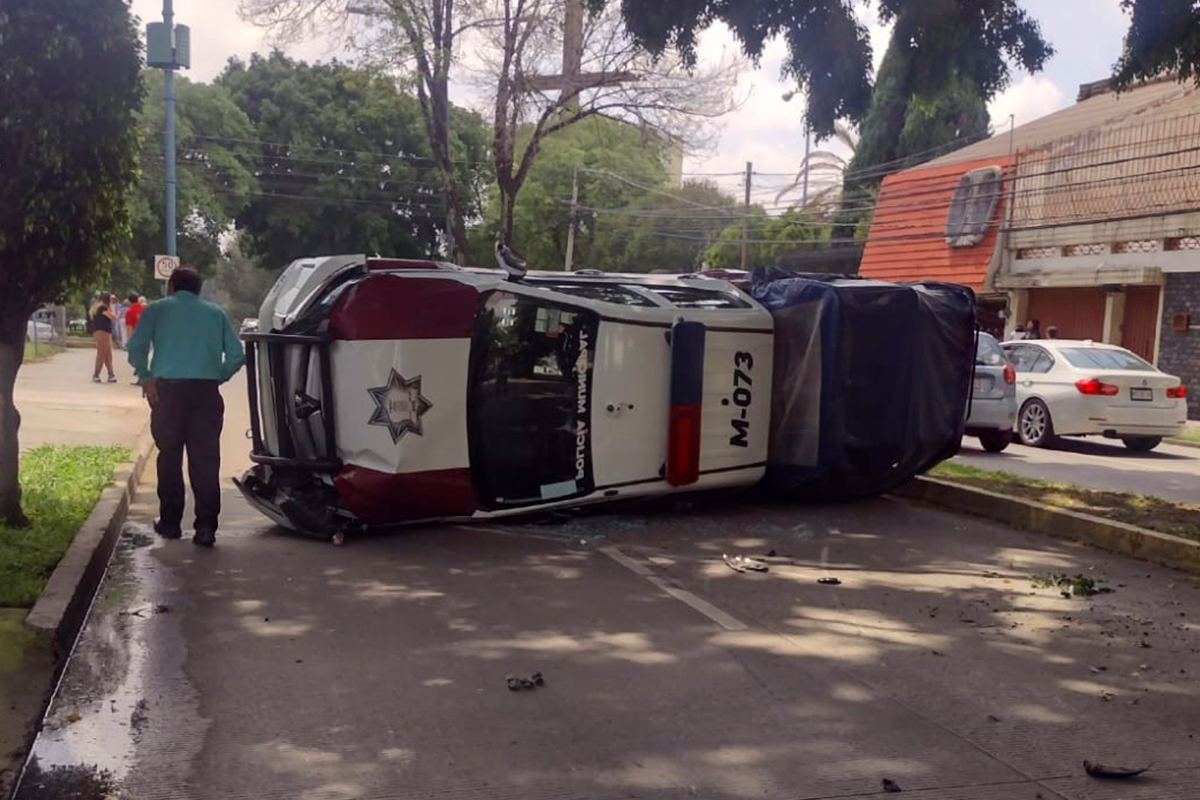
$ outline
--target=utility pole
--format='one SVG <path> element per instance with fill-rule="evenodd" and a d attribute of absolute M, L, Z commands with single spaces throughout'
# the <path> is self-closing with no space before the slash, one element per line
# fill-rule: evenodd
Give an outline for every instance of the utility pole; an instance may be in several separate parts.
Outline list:
<path fill-rule="evenodd" d="M 810 166 L 809 162 L 811 141 L 811 128 L 806 119 L 805 132 L 806 135 L 804 157 L 804 169 L 802 179 L 802 199 L 801 208 L 807 206 L 808 199 L 809 177 Z"/>
<path fill-rule="evenodd" d="M 750 206 L 752 174 L 752 162 L 748 161 L 746 163 L 745 181 L 744 212 L 742 222 L 742 234 L 741 267 L 743 271 L 748 270 L 748 261 L 749 257 L 748 244 L 748 228 L 747 224 Z"/>
<path fill-rule="evenodd" d="M 165 169 L 165 216 L 164 220 L 166 255 L 177 256 L 176 226 L 177 222 L 176 201 L 175 89 L 174 84 L 174 70 L 190 67 L 190 29 L 184 25 L 173 25 L 173 0 L 163 0 L 163 22 L 147 24 L 147 43 L 146 56 L 147 66 L 164 69 L 164 103 L 165 119 L 163 136 Z"/>
<path fill-rule="evenodd" d="M 578 216 L 579 165 L 577 161 L 574 168 L 570 214 L 564 271 L 571 272 L 573 264 L 573 252 Z"/>

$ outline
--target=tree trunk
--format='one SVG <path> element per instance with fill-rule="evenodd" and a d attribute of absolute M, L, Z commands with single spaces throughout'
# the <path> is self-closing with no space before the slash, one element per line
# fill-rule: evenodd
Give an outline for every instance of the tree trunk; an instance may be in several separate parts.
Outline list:
<path fill-rule="evenodd" d="M 451 247 L 451 260 L 460 265 L 464 264 L 468 251 L 468 244 L 461 198 L 450 152 L 448 80 L 443 76 L 437 76 L 430 83 L 430 94 L 432 117 L 432 148 L 441 173 L 446 210 L 447 224 Z"/>
<path fill-rule="evenodd" d="M 24 319 L 19 325 L 11 324 L 0 326 L 0 523 L 13 527 L 26 527 L 30 522 L 22 511 L 18 466 L 19 455 L 18 432 L 20 424 L 20 415 L 14 403 L 14 390 L 16 377 L 24 356 Z"/>
<path fill-rule="evenodd" d="M 506 182 L 498 181 L 498 186 L 500 202 L 498 232 L 498 236 L 501 242 L 507 246 L 513 248 L 512 236 L 513 234 L 516 192 L 519 188 Z"/>

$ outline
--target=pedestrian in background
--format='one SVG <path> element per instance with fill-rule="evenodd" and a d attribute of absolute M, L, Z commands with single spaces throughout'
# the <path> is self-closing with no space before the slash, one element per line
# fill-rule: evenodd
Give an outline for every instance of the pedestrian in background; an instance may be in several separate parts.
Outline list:
<path fill-rule="evenodd" d="M 137 292 L 130 292 L 127 296 L 128 305 L 124 315 L 124 322 L 128 336 L 131 338 L 135 330 L 141 315 L 145 307 L 145 298 L 139 296 Z"/>
<path fill-rule="evenodd" d="M 109 383 L 117 383 L 113 366 L 113 322 L 117 314 L 111 309 L 113 297 L 105 291 L 97 296 L 89 310 L 89 316 L 96 348 L 93 382 L 101 383 L 100 373 L 103 366 L 107 370 Z"/>
<path fill-rule="evenodd" d="M 220 509 L 220 443 L 224 406 L 218 387 L 237 373 L 244 361 L 243 347 L 228 317 L 219 306 L 199 299 L 202 281 L 197 271 L 183 266 L 173 273 L 167 284 L 168 297 L 151 304 L 141 311 L 129 348 L 129 359 L 151 408 L 151 432 L 158 449 L 157 470 L 160 511 L 153 528 L 163 538 L 180 538 L 185 499 L 182 466 L 185 449 L 188 459 L 189 477 L 195 501 L 194 544 L 213 547 Z"/>
<path fill-rule="evenodd" d="M 112 299 L 112 310 L 114 314 L 113 324 L 114 332 L 114 345 L 119 348 L 124 348 L 127 340 L 127 334 L 125 326 L 124 318 L 126 306 L 115 293 L 110 292 L 109 294 Z"/>
<path fill-rule="evenodd" d="M 1058 328 L 1055 326 L 1049 326 L 1047 329 L 1047 338 L 1052 340 L 1058 338 Z"/>

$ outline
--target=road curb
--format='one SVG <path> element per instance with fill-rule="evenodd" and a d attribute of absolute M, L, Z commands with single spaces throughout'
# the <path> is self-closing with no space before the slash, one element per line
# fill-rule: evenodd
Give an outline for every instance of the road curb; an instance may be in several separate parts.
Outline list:
<path fill-rule="evenodd" d="M 120 465 L 114 470 L 113 483 L 103 490 L 91 513 L 80 528 L 67 551 L 54 570 L 34 605 L 24 620 L 27 625 L 52 639 L 57 670 L 62 664 L 82 625 L 118 539 L 153 445 L 148 421 L 136 440 L 131 460 Z"/>
<path fill-rule="evenodd" d="M 1169 444 L 1186 447 L 1200 449 L 1200 441 L 1180 438 L 1168 437 L 1165 441 Z"/>
<path fill-rule="evenodd" d="M 897 496 L 914 499 L 1002 522 L 1019 529 L 1087 543 L 1108 551 L 1200 574 L 1200 543 L 1188 539 L 1082 513 L 1053 507 L 1036 502 L 935 478 L 918 477 L 893 492 Z"/>

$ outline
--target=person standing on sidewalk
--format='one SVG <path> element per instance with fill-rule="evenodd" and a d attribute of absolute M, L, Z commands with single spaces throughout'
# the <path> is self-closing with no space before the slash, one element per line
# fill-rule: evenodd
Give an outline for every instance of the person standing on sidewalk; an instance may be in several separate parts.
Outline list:
<path fill-rule="evenodd" d="M 228 317 L 220 307 L 199 298 L 202 281 L 197 271 L 182 266 L 174 272 L 167 285 L 168 297 L 150 304 L 142 311 L 129 345 L 129 359 L 151 408 L 151 432 L 158 450 L 157 471 L 160 512 L 153 529 L 164 538 L 180 538 L 185 499 L 182 464 L 186 449 L 189 477 L 195 501 L 194 544 L 213 547 L 220 509 L 220 436 L 223 425 L 224 404 L 218 387 L 238 372 L 244 361 L 243 347 Z"/>
<path fill-rule="evenodd" d="M 96 298 L 89 312 L 96 349 L 96 355 L 92 382 L 101 383 L 100 373 L 103 366 L 107 369 L 109 383 L 117 383 L 113 366 L 113 322 L 117 315 L 112 309 L 113 299 L 110 294 L 103 292 Z"/>

